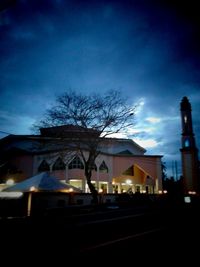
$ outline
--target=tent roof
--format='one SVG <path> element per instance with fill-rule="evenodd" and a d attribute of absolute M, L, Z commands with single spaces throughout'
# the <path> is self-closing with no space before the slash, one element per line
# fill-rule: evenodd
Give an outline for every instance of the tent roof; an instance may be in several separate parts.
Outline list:
<path fill-rule="evenodd" d="M 82 192 L 80 189 L 75 187 L 71 185 L 66 183 L 62 183 L 59 179 L 54 176 L 49 175 L 48 172 L 43 172 L 39 174 L 29 178 L 21 182 L 17 183 L 2 190 L 2 191 L 11 192 L 15 191 L 16 192 L 20 191 L 23 192 L 27 192 L 36 190 L 37 191 L 50 191 L 71 190 L 75 192 Z"/>

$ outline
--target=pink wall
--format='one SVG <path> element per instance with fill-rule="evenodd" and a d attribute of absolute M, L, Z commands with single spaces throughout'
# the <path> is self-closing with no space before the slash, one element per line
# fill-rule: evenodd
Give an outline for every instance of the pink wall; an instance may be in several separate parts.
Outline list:
<path fill-rule="evenodd" d="M 68 171 L 68 179 L 82 179 L 84 176 L 84 170 L 80 169 L 71 169 L 69 170 Z"/>
<path fill-rule="evenodd" d="M 65 174 L 65 170 L 54 170 L 54 172 L 53 170 L 51 174 L 55 176 L 61 180 L 65 180 L 66 179 Z"/>

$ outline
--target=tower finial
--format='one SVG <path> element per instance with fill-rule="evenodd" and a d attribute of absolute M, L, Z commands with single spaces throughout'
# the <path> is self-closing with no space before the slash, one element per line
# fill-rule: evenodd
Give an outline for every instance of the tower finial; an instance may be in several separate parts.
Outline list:
<path fill-rule="evenodd" d="M 182 98 L 181 105 L 181 111 L 188 110 L 192 111 L 191 110 L 191 105 L 188 99 L 189 98 L 185 96 Z"/>

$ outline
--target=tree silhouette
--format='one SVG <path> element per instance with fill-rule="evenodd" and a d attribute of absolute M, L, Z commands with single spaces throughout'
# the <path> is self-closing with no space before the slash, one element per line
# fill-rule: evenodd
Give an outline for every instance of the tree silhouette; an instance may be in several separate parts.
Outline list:
<path fill-rule="evenodd" d="M 47 127 L 69 125 L 73 126 L 75 130 L 72 136 L 66 135 L 64 128 L 60 127 L 61 131 L 57 131 L 59 140 L 68 141 L 68 149 L 76 150 L 77 154 L 81 157 L 84 163 L 84 171 L 88 186 L 93 197 L 94 202 L 97 202 L 97 190 L 91 181 L 92 172 L 94 168 L 95 160 L 101 151 L 102 150 L 103 142 L 106 137 L 110 137 L 114 134 L 128 130 L 128 128 L 134 125 L 133 115 L 135 114 L 136 106 L 128 103 L 128 99 L 124 98 L 120 92 L 116 90 L 110 90 L 101 95 L 96 93 L 94 94 L 84 95 L 73 90 L 69 90 L 69 91 L 59 96 L 56 100 L 56 104 L 46 111 L 44 118 L 38 124 L 33 126 L 37 128 L 43 128 Z"/>

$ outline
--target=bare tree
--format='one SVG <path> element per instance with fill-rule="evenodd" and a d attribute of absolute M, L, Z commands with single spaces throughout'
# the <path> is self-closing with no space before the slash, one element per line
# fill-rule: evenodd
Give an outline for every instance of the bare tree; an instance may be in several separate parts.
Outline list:
<path fill-rule="evenodd" d="M 84 163 L 84 171 L 88 186 L 93 197 L 94 202 L 97 202 L 97 197 L 98 193 L 91 181 L 92 171 L 94 168 L 95 160 L 101 151 L 101 145 L 105 138 L 122 131 L 126 130 L 134 124 L 133 116 L 135 113 L 135 106 L 128 104 L 128 100 L 124 98 L 120 92 L 116 90 L 110 90 L 106 93 L 101 95 L 97 94 L 84 95 L 75 91 L 71 90 L 59 96 L 56 100 L 56 105 L 47 110 L 44 119 L 40 121 L 39 125 L 36 127 L 50 127 L 55 126 L 70 125 L 78 129 L 70 138 L 70 144 L 77 152 L 81 156 Z M 65 140 L 66 134 L 63 127 L 63 131 L 58 132 L 59 134 L 59 138 Z M 69 141 L 69 132 L 67 137 Z"/>

